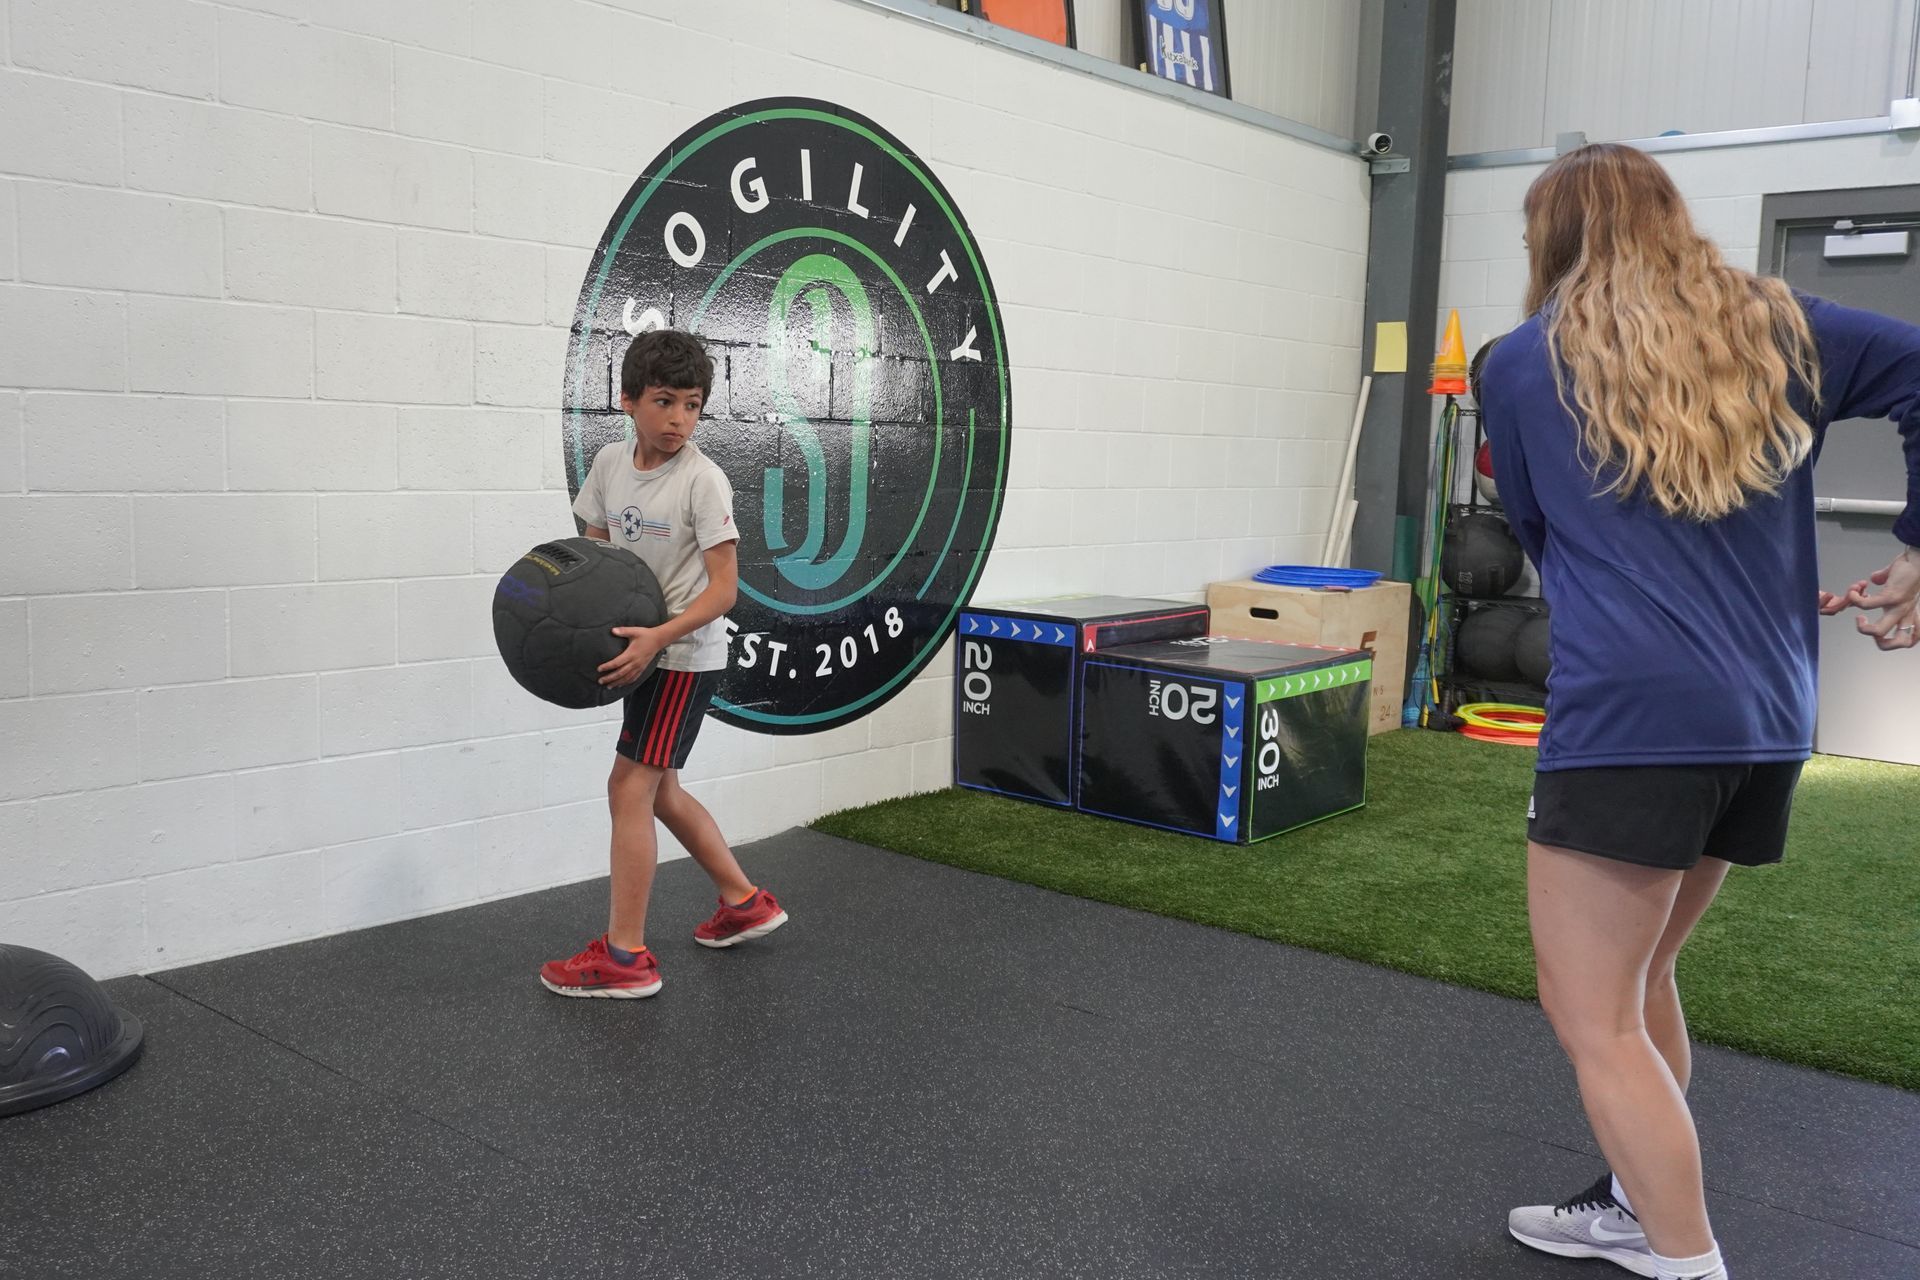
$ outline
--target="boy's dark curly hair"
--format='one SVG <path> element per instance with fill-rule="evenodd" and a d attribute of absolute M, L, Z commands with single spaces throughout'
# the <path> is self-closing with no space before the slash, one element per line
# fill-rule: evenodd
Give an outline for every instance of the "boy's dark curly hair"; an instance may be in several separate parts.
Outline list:
<path fill-rule="evenodd" d="M 661 386 L 679 390 L 700 389 L 704 397 L 710 397 L 714 371 L 713 363 L 698 337 L 678 330 L 662 329 L 642 333 L 632 340 L 623 358 L 621 372 L 622 397 L 639 398 L 649 386 Z"/>

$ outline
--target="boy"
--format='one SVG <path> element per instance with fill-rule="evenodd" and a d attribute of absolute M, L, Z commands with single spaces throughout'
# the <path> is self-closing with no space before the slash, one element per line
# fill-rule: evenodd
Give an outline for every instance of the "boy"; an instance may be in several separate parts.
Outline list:
<path fill-rule="evenodd" d="M 564 996 L 632 999 L 653 996 L 663 985 L 655 958 L 645 945 L 645 920 L 657 856 L 655 817 L 660 819 L 713 880 L 720 894 L 719 911 L 694 931 L 697 943 L 723 948 L 770 933 L 789 919 L 776 900 L 747 880 L 710 813 L 680 785 L 679 777 L 728 658 L 724 616 L 737 597 L 737 540 L 727 476 L 691 442 L 714 371 L 700 340 L 683 332 L 656 329 L 634 338 L 623 359 L 620 404 L 633 421 L 634 440 L 612 442 L 599 452 L 573 506 L 589 537 L 610 541 L 640 557 L 660 582 L 671 617 L 658 628 L 615 628 L 629 643 L 622 655 L 600 667 L 602 685 L 630 685 L 658 654 L 658 671 L 628 695 L 608 790 L 612 822 L 610 911 L 608 930 L 572 959 L 544 964 L 540 979 L 549 990 Z"/>

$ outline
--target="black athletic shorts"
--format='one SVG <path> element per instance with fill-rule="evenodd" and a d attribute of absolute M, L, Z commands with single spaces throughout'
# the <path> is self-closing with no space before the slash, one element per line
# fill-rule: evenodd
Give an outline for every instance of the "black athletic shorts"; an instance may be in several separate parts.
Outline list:
<path fill-rule="evenodd" d="M 722 675 L 721 671 L 695 672 L 659 670 L 625 699 L 624 721 L 617 745 L 618 753 L 639 763 L 666 769 L 680 769 L 686 762 Z"/>
<path fill-rule="evenodd" d="M 1793 794 L 1804 763 L 1779 763 L 1589 768 L 1537 773 L 1528 812 L 1530 841 L 1656 868 L 1687 870 L 1705 856 L 1748 867 L 1773 863 L 1783 858 Z"/>

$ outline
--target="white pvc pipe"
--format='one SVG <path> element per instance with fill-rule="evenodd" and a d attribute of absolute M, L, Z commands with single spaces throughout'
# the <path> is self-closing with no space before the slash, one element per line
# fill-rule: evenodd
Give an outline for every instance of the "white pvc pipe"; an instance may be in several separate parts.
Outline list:
<path fill-rule="evenodd" d="M 1357 499 L 1348 499 L 1336 526 L 1338 535 L 1336 539 L 1332 555 L 1325 567 L 1348 567 L 1352 534 L 1358 507 Z"/>
<path fill-rule="evenodd" d="M 1372 378 L 1370 374 L 1363 378 L 1350 430 L 1350 436 L 1342 471 L 1334 492 L 1334 505 L 1330 513 L 1328 530 L 1323 545 L 1321 565 L 1328 568 L 1334 565 L 1339 543 L 1342 523 L 1346 524 L 1350 535 L 1352 516 L 1344 514 L 1348 503 L 1353 502 L 1352 491 L 1358 444 L 1365 412 L 1369 401 Z"/>
<path fill-rule="evenodd" d="M 1889 515 L 1898 517 L 1906 508 L 1906 504 L 1902 501 L 1817 497 L 1813 501 L 1817 513 Z"/>

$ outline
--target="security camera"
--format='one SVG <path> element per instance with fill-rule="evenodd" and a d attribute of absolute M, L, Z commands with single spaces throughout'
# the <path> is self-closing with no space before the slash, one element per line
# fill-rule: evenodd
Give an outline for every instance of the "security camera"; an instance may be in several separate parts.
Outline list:
<path fill-rule="evenodd" d="M 1368 135 L 1361 151 L 1362 156 L 1370 158 L 1388 155 L 1393 151 L 1393 140 L 1391 135 L 1383 132 L 1375 132 Z"/>

